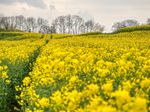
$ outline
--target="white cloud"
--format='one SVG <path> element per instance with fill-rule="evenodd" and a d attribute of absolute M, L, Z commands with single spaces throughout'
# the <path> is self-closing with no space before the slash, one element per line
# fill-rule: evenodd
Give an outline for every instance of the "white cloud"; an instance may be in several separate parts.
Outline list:
<path fill-rule="evenodd" d="M 0 0 L 0 4 L 12 5 L 10 4 L 14 5 L 16 3 L 25 3 L 31 6 L 41 8 L 45 8 L 46 5 L 44 4 L 43 0 Z"/>

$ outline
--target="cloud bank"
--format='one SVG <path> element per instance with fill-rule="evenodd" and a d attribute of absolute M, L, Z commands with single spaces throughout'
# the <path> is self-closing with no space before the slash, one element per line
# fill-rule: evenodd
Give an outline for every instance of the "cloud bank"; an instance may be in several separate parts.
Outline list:
<path fill-rule="evenodd" d="M 0 4 L 11 5 L 13 5 L 15 3 L 26 3 L 27 5 L 39 8 L 45 8 L 46 6 L 44 2 L 42 1 L 44 0 L 0 0 Z"/>

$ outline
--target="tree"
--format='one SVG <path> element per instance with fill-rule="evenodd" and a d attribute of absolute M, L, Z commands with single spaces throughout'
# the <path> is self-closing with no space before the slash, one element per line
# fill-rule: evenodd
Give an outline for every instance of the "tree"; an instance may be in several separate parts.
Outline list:
<path fill-rule="evenodd" d="M 140 24 L 135 20 L 124 20 L 122 23 L 123 26 L 126 27 L 134 26 L 138 26 Z"/>
<path fill-rule="evenodd" d="M 3 29 L 2 20 L 2 18 L 4 17 L 0 16 L 0 29 Z"/>
<path fill-rule="evenodd" d="M 85 22 L 85 32 L 103 32 L 104 30 L 104 26 L 103 26 L 98 23 L 96 23 L 92 20 L 89 20 Z"/>
<path fill-rule="evenodd" d="M 94 21 L 93 20 L 89 20 L 85 22 L 85 28 L 86 32 L 92 32 L 94 25 Z"/>
<path fill-rule="evenodd" d="M 16 16 L 17 29 L 22 30 L 20 31 L 24 31 L 26 28 L 26 23 L 25 25 L 26 19 L 24 16 L 20 15 L 21 16 Z"/>
<path fill-rule="evenodd" d="M 72 18 L 72 26 L 73 34 L 77 34 L 81 33 L 81 30 L 80 29 L 83 24 L 84 24 L 84 20 L 79 16 L 77 15 L 73 15 Z"/>
<path fill-rule="evenodd" d="M 16 17 L 12 16 L 13 17 L 9 17 L 9 20 L 10 30 L 15 30 L 17 28 L 17 24 Z"/>
<path fill-rule="evenodd" d="M 123 26 L 121 22 L 118 22 L 114 23 L 112 27 L 114 31 L 116 31 L 120 29 L 121 28 L 123 28 Z"/>
<path fill-rule="evenodd" d="M 94 32 L 98 32 L 102 33 L 104 30 L 104 26 L 100 25 L 99 23 L 95 23 L 93 29 Z"/>
<path fill-rule="evenodd" d="M 138 26 L 140 24 L 135 20 L 125 20 L 121 22 L 114 23 L 112 27 L 114 31 L 115 30 L 116 31 L 120 29 L 121 28 L 134 26 Z"/>
<path fill-rule="evenodd" d="M 3 28 L 3 29 L 8 30 L 15 30 L 17 26 L 16 18 L 13 16 L 9 17 L 2 17 L 1 20 L 1 24 Z"/>
<path fill-rule="evenodd" d="M 150 18 L 147 19 L 147 24 L 149 24 L 150 26 Z"/>
<path fill-rule="evenodd" d="M 96 23 L 92 20 L 89 20 L 85 22 L 84 23 L 84 19 L 77 15 L 67 15 L 65 16 L 60 16 L 55 19 L 52 23 L 53 28 L 54 28 L 57 33 L 63 33 L 74 34 L 78 34 L 88 32 L 103 32 L 104 29 L 105 28 L 98 23 Z"/>
<path fill-rule="evenodd" d="M 37 26 L 36 19 L 32 17 L 28 17 L 26 20 L 26 31 L 31 32 L 29 31 L 33 32 L 34 32 L 34 31 Z"/>
<path fill-rule="evenodd" d="M 51 28 L 50 26 L 51 32 L 52 33 L 57 33 L 56 30 L 55 24 L 52 23 Z"/>
<path fill-rule="evenodd" d="M 71 15 L 67 15 L 66 18 L 66 23 L 68 31 L 67 33 L 70 34 L 72 33 L 72 25 L 73 27 L 72 16 Z"/>
<path fill-rule="evenodd" d="M 38 32 L 42 32 L 44 30 L 45 32 L 45 27 L 49 26 L 48 25 L 48 21 L 42 18 L 38 18 L 37 20 Z M 43 28 L 44 28 L 44 29 L 43 30 Z"/>
<path fill-rule="evenodd" d="M 52 24 L 50 26 L 47 20 L 43 18 L 36 18 L 38 19 L 31 17 L 27 17 L 27 18 L 21 15 L 18 16 L 10 16 L 12 17 L 4 16 L 0 16 L 0 28 L 6 30 L 15 30 L 17 29 L 23 31 L 32 32 L 49 33 L 54 33 L 71 34 L 77 34 L 89 32 L 103 32 L 104 29 L 105 28 L 98 23 L 96 23 L 92 20 L 89 20 L 85 22 L 84 19 L 77 15 L 73 15 L 59 16 L 53 20 Z"/>
<path fill-rule="evenodd" d="M 46 34 L 51 33 L 51 29 L 50 26 L 46 25 L 42 25 L 44 26 L 41 26 L 41 33 L 48 33 Z"/>

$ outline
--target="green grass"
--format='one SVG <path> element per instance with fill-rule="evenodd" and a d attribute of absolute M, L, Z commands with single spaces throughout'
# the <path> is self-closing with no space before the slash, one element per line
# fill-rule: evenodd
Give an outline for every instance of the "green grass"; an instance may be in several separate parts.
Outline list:
<path fill-rule="evenodd" d="M 42 34 L 38 33 L 33 33 L 19 32 L 0 32 L 0 40 L 18 40 L 27 39 L 36 38 L 34 39 L 38 38 L 41 38 Z"/>

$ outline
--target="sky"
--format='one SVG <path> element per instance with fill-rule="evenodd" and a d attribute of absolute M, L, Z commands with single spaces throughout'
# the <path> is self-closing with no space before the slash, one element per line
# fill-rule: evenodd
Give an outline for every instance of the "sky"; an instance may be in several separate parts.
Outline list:
<path fill-rule="evenodd" d="M 150 17 L 150 0 L 0 0 L 0 15 L 8 16 L 23 15 L 27 17 L 33 16 L 34 17 L 42 17 L 49 20 L 49 21 L 53 20 L 57 16 L 70 14 L 75 15 L 73 14 L 79 15 L 85 19 L 85 20 L 92 19 L 104 26 L 105 26 L 106 33 L 107 32 L 111 31 L 111 26 L 112 28 L 113 23 L 121 21 L 128 19 L 134 19 L 138 21 L 142 24 L 142 23 L 146 23 L 148 17 L 149 19 Z"/>

